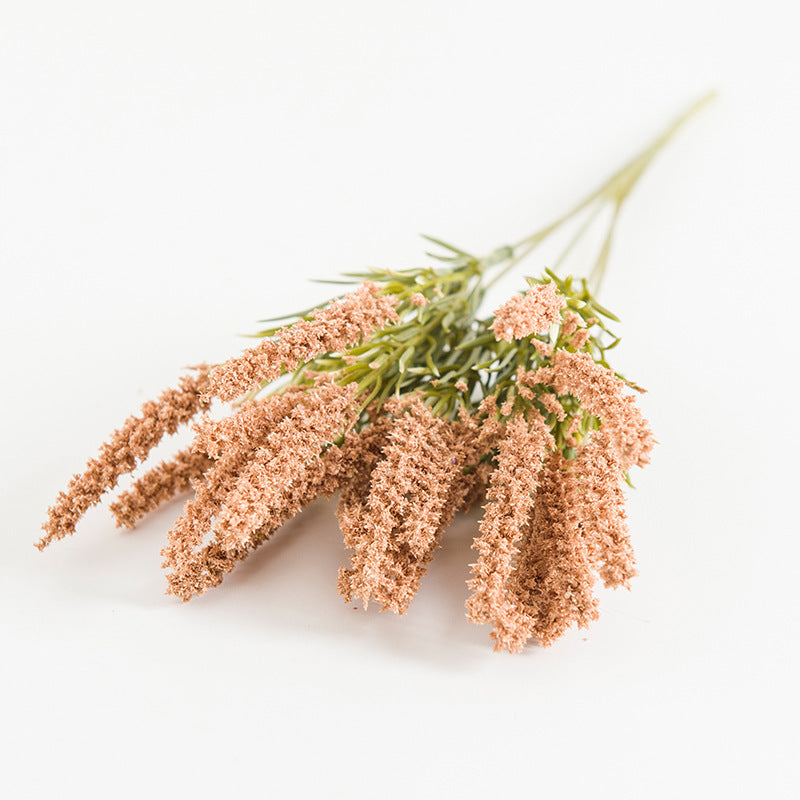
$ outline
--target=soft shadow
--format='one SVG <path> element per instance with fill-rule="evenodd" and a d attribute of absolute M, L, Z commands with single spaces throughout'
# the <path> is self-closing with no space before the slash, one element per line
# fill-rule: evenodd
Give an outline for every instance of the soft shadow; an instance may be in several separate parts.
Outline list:
<path fill-rule="evenodd" d="M 409 611 L 402 617 L 372 606 L 365 611 L 360 603 L 345 603 L 336 588 L 338 568 L 350 562 L 335 517 L 335 501 L 318 501 L 280 529 L 275 536 L 225 579 L 221 586 L 192 602 L 201 605 L 208 604 L 218 608 L 230 604 L 238 626 L 246 625 L 261 630 L 278 628 L 325 637 L 348 637 L 367 649 L 393 653 L 401 657 L 449 666 L 468 665 L 475 658 L 483 660 L 492 648 L 488 627 L 471 624 L 465 618 L 466 583 L 476 554 L 471 545 L 477 529 L 478 518 L 475 514 L 458 516 L 447 532 L 416 597 Z"/>
<path fill-rule="evenodd" d="M 342 541 L 335 514 L 336 500 L 320 500 L 308 506 L 226 577 L 221 585 L 183 607 L 188 615 L 224 617 L 226 626 L 269 635 L 269 631 L 282 630 L 287 634 L 352 640 L 359 648 L 454 669 L 467 668 L 491 655 L 492 644 L 488 626 L 476 626 L 465 619 L 466 582 L 477 553 L 471 547 L 477 529 L 480 512 L 457 516 L 444 537 L 408 613 L 400 616 L 358 603 L 346 603 L 336 588 L 339 567 L 349 564 L 349 554 Z M 182 510 L 185 498 L 172 501 L 148 516 L 133 532 L 115 529 L 106 509 L 97 509 L 82 523 L 85 530 L 72 541 L 57 543 L 52 547 L 65 550 L 57 558 L 50 552 L 52 578 L 68 593 L 96 599 L 112 607 L 126 604 L 142 608 L 166 610 L 183 605 L 177 599 L 164 596 L 166 584 L 159 553 L 166 540 L 166 533 Z M 533 657 L 541 648 L 528 647 L 521 657 Z"/>

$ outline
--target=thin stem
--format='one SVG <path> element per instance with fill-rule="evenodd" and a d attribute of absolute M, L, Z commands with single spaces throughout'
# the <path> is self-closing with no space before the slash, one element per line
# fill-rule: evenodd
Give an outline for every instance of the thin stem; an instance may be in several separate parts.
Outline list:
<path fill-rule="evenodd" d="M 591 271 L 588 280 L 593 294 L 597 294 L 603 279 L 608 261 L 612 240 L 622 203 L 622 199 L 615 204 L 612 217 L 610 221 L 606 236 L 604 240 L 594 266 Z"/>
<path fill-rule="evenodd" d="M 651 162 L 660 151 L 686 122 L 714 99 L 717 93 L 711 92 L 697 101 L 672 122 L 649 146 L 639 153 L 599 187 L 566 213 L 540 230 L 516 243 L 510 248 L 513 254 L 504 266 L 487 285 L 488 289 L 529 254 L 539 244 L 564 223 L 596 202 L 602 205 L 607 202 L 616 204 L 611 228 L 607 236 L 598 263 L 603 260 L 602 266 L 595 265 L 593 272 L 599 282 L 604 272 L 613 231 L 620 207 Z M 579 233 L 578 239 L 585 231 L 585 226 Z M 569 244 L 568 250 L 575 244 L 576 240 Z"/>
<path fill-rule="evenodd" d="M 587 217 L 570 240 L 560 255 L 551 268 L 553 272 L 557 272 L 559 268 L 599 215 L 602 210 L 602 205 L 598 204 Z"/>

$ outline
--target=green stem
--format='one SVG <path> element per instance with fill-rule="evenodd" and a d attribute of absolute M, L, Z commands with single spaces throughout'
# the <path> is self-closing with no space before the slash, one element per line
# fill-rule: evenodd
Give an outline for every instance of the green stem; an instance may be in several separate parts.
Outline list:
<path fill-rule="evenodd" d="M 650 145 L 638 154 L 613 175 L 609 179 L 570 210 L 542 229 L 516 243 L 510 248 L 512 255 L 502 268 L 487 285 L 487 289 L 499 280 L 528 255 L 545 239 L 562 225 L 596 202 L 601 206 L 606 203 L 613 203 L 615 208 L 609 231 L 597 262 L 592 272 L 598 287 L 604 273 L 614 227 L 620 208 L 641 176 L 656 156 L 686 122 L 715 98 L 715 93 L 711 92 L 693 104 L 670 124 Z M 585 232 L 589 225 L 585 225 L 579 231 L 575 239 L 568 244 L 567 252 L 573 247 Z"/>

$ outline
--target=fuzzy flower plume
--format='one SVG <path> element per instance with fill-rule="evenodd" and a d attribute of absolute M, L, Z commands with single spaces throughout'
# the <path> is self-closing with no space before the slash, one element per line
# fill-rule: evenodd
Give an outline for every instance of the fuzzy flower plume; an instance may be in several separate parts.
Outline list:
<path fill-rule="evenodd" d="M 546 332 L 551 324 L 560 321 L 561 311 L 566 305 L 564 298 L 558 294 L 554 283 L 547 283 L 534 286 L 522 295 L 515 295 L 496 310 L 494 321 L 491 326 L 497 340 L 510 342 L 524 338 L 532 334 Z"/>
<path fill-rule="evenodd" d="M 649 463 L 649 457 L 655 442 L 651 427 L 636 405 L 633 397 L 625 394 L 626 384 L 609 369 L 597 364 L 588 353 L 571 352 L 561 349 L 554 355 L 550 382 L 558 394 L 570 394 L 579 399 L 584 410 L 600 418 L 605 429 L 609 434 L 609 442 L 616 451 L 622 470 L 626 471 L 635 465 L 642 467 Z"/>
<path fill-rule="evenodd" d="M 215 453 L 217 457 L 195 489 L 195 495 L 187 502 L 181 515 L 167 534 L 167 543 L 162 552 L 164 568 L 178 569 L 181 564 L 192 558 L 194 551 L 209 531 L 224 500 L 236 482 L 241 471 L 249 463 L 255 450 L 263 444 L 269 434 L 292 410 L 301 399 L 301 395 L 292 392 L 272 396 L 243 406 L 237 413 L 216 423 L 209 420 L 201 420 L 196 427 L 196 436 L 193 450 L 203 454 Z M 216 443 L 224 441 L 227 447 L 216 450 Z"/>
<path fill-rule="evenodd" d="M 340 570 L 339 590 L 346 598 L 361 597 L 366 606 L 371 598 L 386 608 L 402 614 L 415 593 L 421 571 L 427 563 L 430 551 L 436 546 L 440 515 L 446 503 L 451 479 L 453 442 L 448 421 L 433 416 L 418 398 L 409 401 L 387 403 L 387 410 L 394 418 L 383 452 L 383 457 L 371 472 L 369 490 L 353 515 L 344 507 L 340 508 L 339 519 L 346 541 L 354 550 L 351 570 Z"/>
<path fill-rule="evenodd" d="M 215 460 L 233 452 L 253 449 L 263 443 L 266 437 L 292 410 L 298 403 L 303 401 L 299 387 L 288 386 L 281 394 L 273 394 L 241 405 L 229 416 L 217 420 L 205 414 L 193 423 L 194 438 L 192 444 L 192 450 Z"/>
<path fill-rule="evenodd" d="M 634 554 L 628 531 L 623 484 L 623 471 L 614 449 L 608 440 L 608 434 L 601 431 L 595 431 L 588 443 L 584 444 L 577 458 L 570 465 L 576 487 L 575 498 L 583 536 L 587 542 L 589 557 L 607 588 L 630 587 L 630 581 L 636 574 Z"/>
<path fill-rule="evenodd" d="M 195 482 L 202 478 L 204 472 L 215 463 L 204 454 L 184 450 L 149 471 L 135 482 L 129 490 L 120 494 L 116 501 L 109 507 L 117 522 L 118 527 L 134 528 L 137 522 L 148 513 L 174 497 L 190 489 Z"/>
<path fill-rule="evenodd" d="M 473 427 L 437 417 L 417 398 L 387 404 L 392 419 L 381 455 L 362 476 L 358 490 L 343 493 L 338 512 L 339 522 L 347 545 L 353 549 L 351 569 L 340 569 L 339 590 L 346 599 L 361 598 L 366 608 L 371 599 L 380 604 L 382 609 L 404 614 L 415 595 L 444 531 L 469 499 L 477 473 L 463 474 L 468 461 L 477 460 L 475 447 L 478 442 Z"/>
<path fill-rule="evenodd" d="M 246 543 L 232 548 L 225 547 L 219 539 L 214 539 L 174 569 L 168 577 L 168 592 L 186 601 L 220 584 L 226 575 L 256 549 L 268 541 L 276 530 L 317 498 L 329 497 L 349 483 L 352 475 L 359 467 L 374 446 L 375 431 L 371 427 L 362 432 L 349 431 L 341 446 L 332 445 L 317 459 L 308 464 L 305 471 L 275 501 L 268 516 Z"/>
<path fill-rule="evenodd" d="M 549 456 L 535 495 L 535 503 L 521 542 L 516 571 L 511 580 L 512 592 L 526 612 L 532 624 L 525 634 L 533 633 L 543 646 L 549 646 L 573 624 L 583 628 L 598 616 L 597 601 L 592 592 L 595 580 L 588 544 L 583 532 L 581 514 L 576 502 L 578 496 L 574 470 L 570 470 L 559 450 Z"/>
<path fill-rule="evenodd" d="M 479 553 L 478 561 L 472 565 L 473 578 L 467 583 L 472 592 L 466 604 L 468 620 L 477 623 L 491 623 L 495 649 L 507 648 L 512 652 L 520 650 L 530 636 L 534 621 L 509 588 L 518 543 L 528 522 L 544 456 L 553 441 L 539 416 L 533 414 L 530 422 L 522 415 L 513 416 L 508 422 L 505 435 L 499 444 L 496 469 L 492 475 L 486 497 L 485 513 L 480 525 L 480 534 L 472 545 Z"/>
<path fill-rule="evenodd" d="M 209 375 L 213 391 L 224 401 L 233 400 L 251 390 L 259 388 L 263 382 L 268 382 L 321 354 L 343 350 L 390 323 L 398 321 L 395 297 L 381 294 L 381 286 L 367 281 L 355 291 L 311 313 L 312 319 L 300 321 L 277 332 L 275 336 L 264 339 L 259 345 L 244 352 L 241 356 L 213 369 Z"/>
<path fill-rule="evenodd" d="M 306 392 L 288 415 L 266 438 L 265 444 L 256 451 L 246 468 L 241 472 L 219 511 L 215 534 L 226 549 L 234 549 L 247 543 L 254 532 L 273 513 L 279 499 L 302 475 L 310 462 L 319 458 L 324 448 L 353 423 L 357 412 L 355 400 L 356 385 L 341 386 L 328 381 L 313 391 Z"/>
<path fill-rule="evenodd" d="M 187 423 L 200 411 L 208 409 L 208 401 L 203 398 L 208 388 L 208 368 L 204 365 L 197 367 L 194 375 L 181 377 L 178 388 L 166 390 L 156 401 L 148 401 L 142 407 L 140 416 L 132 416 L 102 445 L 98 457 L 90 460 L 82 474 L 73 476 L 66 489 L 59 494 L 54 505 L 48 511 L 48 517 L 43 526 L 44 535 L 36 545 L 41 550 L 53 541 L 74 533 L 77 524 L 89 508 L 98 503 L 106 492 L 114 488 L 122 475 L 133 471 L 166 434 L 174 434 L 181 425 Z"/>

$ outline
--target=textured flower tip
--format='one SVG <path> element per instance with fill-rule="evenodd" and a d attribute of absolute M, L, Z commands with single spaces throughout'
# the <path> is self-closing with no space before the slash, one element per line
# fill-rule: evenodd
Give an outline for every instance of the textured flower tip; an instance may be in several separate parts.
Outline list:
<path fill-rule="evenodd" d="M 550 325 L 560 320 L 560 312 L 566 305 L 564 298 L 557 294 L 554 283 L 547 283 L 533 287 L 523 295 L 514 296 L 495 311 L 495 319 L 491 327 L 497 341 L 504 340 L 510 342 L 515 339 L 521 339 L 532 334 L 546 332 Z"/>
<path fill-rule="evenodd" d="M 428 301 L 426 297 L 418 292 L 411 295 L 410 302 L 415 306 L 420 307 L 424 307 Z"/>
<path fill-rule="evenodd" d="M 190 489 L 194 481 L 201 479 L 206 470 L 213 466 L 213 461 L 204 454 L 195 453 L 190 450 L 182 450 L 172 458 L 163 462 L 143 475 L 126 491 L 122 493 L 110 507 L 119 527 L 134 528 L 138 520 L 173 497 Z"/>
<path fill-rule="evenodd" d="M 363 483 L 346 492 L 340 500 L 338 515 L 346 543 L 353 549 L 352 568 L 340 572 L 339 590 L 346 598 L 359 597 L 366 603 L 376 601 L 382 608 L 403 614 L 416 594 L 421 579 L 436 548 L 443 529 L 449 522 L 451 492 L 456 481 L 461 478 L 460 450 L 455 425 L 434 415 L 418 398 L 388 401 L 386 408 L 393 415 L 386 442 L 378 459 Z"/>
<path fill-rule="evenodd" d="M 258 345 L 245 351 L 241 356 L 213 369 L 210 374 L 211 389 L 224 401 L 235 400 L 249 391 L 259 388 L 263 381 L 271 382 L 286 371 L 290 371 L 324 353 L 344 350 L 389 324 L 400 320 L 396 311 L 397 297 L 382 294 L 380 285 L 367 281 L 353 292 L 312 312 L 311 319 L 299 321 L 278 331 L 274 337 L 265 339 Z"/>
<path fill-rule="evenodd" d="M 97 504 L 108 490 L 114 488 L 121 476 L 132 471 L 167 434 L 172 435 L 182 425 L 187 423 L 200 411 L 208 411 L 209 405 L 206 396 L 208 385 L 208 368 L 204 363 L 193 368 L 197 374 L 181 377 L 178 388 L 165 390 L 156 401 L 148 401 L 143 405 L 140 416 L 132 416 L 117 430 L 101 448 L 97 457 L 89 460 L 83 474 L 73 476 L 66 489 L 60 493 L 49 510 L 47 520 L 42 527 L 44 534 L 36 545 L 40 551 L 53 541 L 74 533 L 77 524 L 89 508 Z"/>

